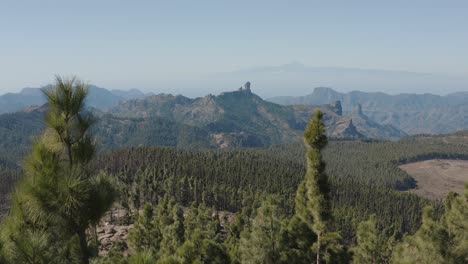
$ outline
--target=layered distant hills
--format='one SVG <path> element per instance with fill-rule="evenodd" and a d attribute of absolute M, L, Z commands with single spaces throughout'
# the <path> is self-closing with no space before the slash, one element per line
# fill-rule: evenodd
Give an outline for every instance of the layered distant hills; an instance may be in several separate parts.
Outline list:
<path fill-rule="evenodd" d="M 246 84 L 236 91 L 223 93 L 217 96 L 213 95 L 192 99 L 180 95 L 176 96 L 164 94 L 146 97 L 142 99 L 128 100 L 109 110 L 112 115 L 124 118 L 150 118 L 154 117 L 169 119 L 182 124 L 201 128 L 209 133 L 216 144 L 223 146 L 234 137 L 243 140 L 247 140 L 248 144 L 260 146 L 282 143 L 300 138 L 307 124 L 315 111 L 320 108 L 325 114 L 325 121 L 329 136 L 339 138 L 359 138 L 396 139 L 406 134 L 390 126 L 377 124 L 361 112 L 350 115 L 343 115 L 340 102 L 334 102 L 327 104 L 310 106 L 300 105 L 283 106 L 273 103 L 264 100 L 250 90 L 250 82 Z"/>
<path fill-rule="evenodd" d="M 195 98 L 190 98 L 180 95 L 161 94 L 157 95 L 146 94 L 137 90 L 126 91 L 112 90 L 92 86 L 87 104 L 100 118 L 99 126 L 95 128 L 97 135 L 107 148 L 115 148 L 127 145 L 158 145 L 188 147 L 209 147 L 216 148 L 265 146 L 300 140 L 303 130 L 316 109 L 320 108 L 324 112 L 328 136 L 335 138 L 370 138 L 384 140 L 395 140 L 410 134 L 428 133 L 433 134 L 448 133 L 468 129 L 468 93 L 458 93 L 445 96 L 408 94 L 394 95 L 360 92 L 340 93 L 328 88 L 316 88 L 312 94 L 301 97 L 276 97 L 265 100 L 251 91 L 249 82 L 246 85 L 235 91 Z M 21 135 L 36 135 L 42 126 L 39 112 L 45 111 L 44 107 L 30 107 L 43 104 L 45 100 L 40 89 L 26 88 L 19 93 L 0 96 L 0 112 L 19 112 L 0 115 L 0 133 L 6 139 L 17 136 L 19 141 L 29 141 L 28 137 L 20 139 Z M 9 142 L 17 142 L 13 139 Z"/>
<path fill-rule="evenodd" d="M 128 146 L 150 145 L 173 146 L 188 148 L 213 148 L 260 147 L 296 141 L 300 140 L 306 125 L 316 110 L 320 109 L 324 112 L 328 135 L 333 138 L 355 139 L 359 138 L 398 139 L 406 134 L 391 126 L 378 124 L 369 118 L 359 109 L 350 114 L 344 115 L 340 101 L 318 106 L 306 105 L 281 105 L 266 101 L 251 91 L 249 82 L 242 87 L 235 91 L 191 99 L 180 95 L 159 94 L 133 99 L 122 100 L 118 103 L 107 98 L 109 104 L 99 103 L 99 97 L 90 97 L 89 108 L 100 119 L 93 131 L 103 149 L 113 149 Z M 47 106 L 30 107 L 23 111 L 0 114 L 0 148 L 11 149 L 20 156 L 28 149 L 35 135 L 38 135 L 44 126 L 43 119 Z M 95 88 L 91 91 L 94 95 L 98 91 L 110 93 L 108 90 L 102 91 Z M 101 109 L 93 108 L 96 103 Z"/>
<path fill-rule="evenodd" d="M 32 106 L 39 106 L 47 102 L 40 88 L 24 88 L 18 93 L 8 93 L 0 96 L 0 113 L 5 113 L 19 111 Z M 121 101 L 138 98 L 142 98 L 148 95 L 136 89 L 128 90 L 130 91 L 116 90 L 109 90 L 95 86 L 91 86 L 89 96 L 87 102 L 89 106 L 100 109 L 105 110 L 116 105 Z M 42 88 L 47 89 L 50 87 L 48 86 Z"/>
<path fill-rule="evenodd" d="M 451 133 L 456 131 L 468 129 L 468 92 L 453 93 L 446 96 L 441 96 L 429 94 L 410 94 L 390 95 L 383 93 L 370 93 L 357 91 L 346 93 L 340 93 L 330 88 L 319 87 L 315 89 L 313 93 L 305 96 L 295 97 L 286 96 L 270 98 L 269 101 L 285 105 L 315 105 L 324 104 L 337 101 L 341 102 L 345 113 L 349 113 L 358 108 L 362 108 L 361 113 L 380 124 L 388 124 L 408 134 L 418 134 L 425 133 L 434 134 Z"/>

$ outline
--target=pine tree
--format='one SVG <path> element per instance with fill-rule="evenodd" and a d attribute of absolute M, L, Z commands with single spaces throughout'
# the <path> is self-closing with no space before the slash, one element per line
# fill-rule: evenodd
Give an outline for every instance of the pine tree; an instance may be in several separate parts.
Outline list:
<path fill-rule="evenodd" d="M 129 259 L 128 263 L 131 264 L 152 264 L 156 262 L 156 260 L 151 251 L 141 251 L 141 252 L 137 252 L 137 253 L 129 257 Z"/>
<path fill-rule="evenodd" d="M 127 246 L 125 242 L 121 241 L 116 241 L 112 246 L 107 255 L 103 257 L 99 258 L 93 259 L 93 264 L 128 264 L 127 260 L 124 256 L 124 251 Z"/>
<path fill-rule="evenodd" d="M 282 263 L 300 263 L 307 264 L 312 263 L 316 260 L 314 252 L 310 250 L 316 240 L 316 237 L 312 230 L 295 214 L 292 218 L 284 221 L 283 226 L 282 236 L 281 236 L 283 247 L 287 249 L 283 252 L 281 257 Z"/>
<path fill-rule="evenodd" d="M 186 240 L 182 245 L 182 246 L 178 248 L 174 257 L 165 256 L 162 260 L 162 263 L 182 263 L 182 264 L 215 263 L 219 264 L 226 263 L 231 263 L 230 259 L 226 249 L 223 245 L 218 243 L 212 239 L 204 238 L 202 232 L 197 228 L 192 235 L 190 240 Z"/>
<path fill-rule="evenodd" d="M 434 211 L 432 207 L 426 207 L 424 210 L 422 224 L 419 230 L 413 235 L 405 237 L 403 242 L 397 245 L 394 250 L 392 261 L 395 264 L 401 264 L 424 263 L 430 264 L 443 263 L 450 263 L 447 258 L 448 250 L 448 236 L 444 229 L 434 218 Z"/>
<path fill-rule="evenodd" d="M 137 219 L 129 234 L 129 239 L 130 245 L 135 252 L 151 252 L 155 258 L 165 257 L 174 254 L 184 241 L 184 236 L 183 213 L 182 209 L 179 205 L 175 203 L 174 199 L 165 196 L 160 202 L 154 211 L 150 205 L 145 205 L 142 214 Z"/>
<path fill-rule="evenodd" d="M 257 210 L 255 218 L 252 221 L 252 232 L 244 232 L 241 237 L 240 243 L 241 263 L 279 263 L 280 261 L 282 249 L 281 244 L 281 233 L 282 223 L 281 223 L 285 216 L 282 210 L 279 206 L 278 200 L 273 197 L 268 197 Z"/>
<path fill-rule="evenodd" d="M 6 263 L 5 254 L 2 240 L 0 238 L 0 263 Z"/>
<path fill-rule="evenodd" d="M 144 206 L 143 211 L 137 218 L 134 224 L 134 227 L 129 231 L 128 241 L 132 249 L 136 252 L 141 252 L 146 251 L 150 252 L 155 253 L 159 250 L 160 240 L 161 242 L 161 236 L 159 231 L 157 227 L 155 227 L 153 219 L 153 208 L 148 204 Z"/>
<path fill-rule="evenodd" d="M 305 178 L 298 188 L 296 196 L 296 214 L 316 235 L 316 241 L 312 248 L 316 255 L 316 263 L 319 264 L 330 257 L 330 252 L 338 251 L 339 247 L 337 243 L 339 235 L 330 231 L 329 223 L 331 219 L 330 190 L 327 176 L 325 173 L 325 164 L 322 158 L 321 152 L 328 142 L 325 132 L 325 126 L 323 122 L 323 114 L 319 109 L 304 132 L 304 140 L 307 150 L 306 156 L 307 160 L 306 174 Z"/>
<path fill-rule="evenodd" d="M 356 236 L 357 236 L 357 246 L 351 250 L 354 252 L 353 263 L 360 264 L 366 264 L 385 263 L 381 256 L 384 252 L 384 247 L 381 245 L 376 225 L 375 215 L 371 215 L 370 219 L 359 224 Z"/>
<path fill-rule="evenodd" d="M 450 252 L 452 256 L 452 260 L 456 263 L 468 263 L 468 184 L 465 185 L 464 195 L 449 195 L 446 199 L 446 213 L 444 219 L 450 243 Z"/>
<path fill-rule="evenodd" d="M 200 234 L 204 238 L 211 239 L 215 239 L 219 231 L 219 222 L 213 220 L 213 210 L 207 207 L 202 203 L 197 207 L 194 202 L 190 207 L 186 217 L 184 221 L 185 231 L 185 235 L 187 240 L 191 240 L 194 234 Z"/>
<path fill-rule="evenodd" d="M 247 232 L 251 232 L 251 221 L 250 217 L 252 212 L 250 205 L 242 208 L 241 212 L 237 213 L 235 219 L 230 223 L 226 223 L 226 227 L 228 232 L 226 240 L 224 244 L 227 246 L 232 263 L 240 263 L 239 241 L 244 230 Z"/>
<path fill-rule="evenodd" d="M 89 264 L 90 255 L 86 230 L 90 227 L 97 224 L 99 220 L 111 206 L 115 199 L 117 191 L 112 180 L 104 174 L 95 175 L 88 169 L 87 164 L 94 158 L 95 148 L 89 129 L 94 122 L 93 116 L 85 111 L 85 100 L 88 93 L 88 86 L 75 78 L 69 79 L 63 79 L 57 76 L 55 85 L 51 89 L 43 91 L 48 101 L 48 111 L 46 119 L 47 128 L 32 149 L 32 153 L 25 163 L 25 176 L 14 196 L 14 201 L 9 223 L 6 233 L 10 251 L 20 254 L 26 249 L 23 245 L 28 244 L 32 246 L 37 241 L 50 240 L 49 249 L 41 252 L 39 247 L 34 247 L 33 252 L 44 255 L 48 254 L 53 259 L 48 262 L 71 262 L 71 255 L 78 254 L 81 263 Z M 19 237 L 14 234 L 19 227 L 22 231 L 27 230 L 31 236 Z M 79 245 L 77 251 L 75 244 Z"/>
<path fill-rule="evenodd" d="M 175 204 L 170 212 L 172 217 L 172 223 L 162 227 L 161 255 L 166 255 L 166 256 L 174 254 L 179 247 L 181 246 L 184 241 L 184 226 L 183 221 L 184 221 L 182 208 L 179 205 Z"/>
<path fill-rule="evenodd" d="M 216 241 L 209 239 L 204 239 L 202 243 L 201 250 L 200 248 L 201 259 L 203 263 L 222 264 L 227 263 L 231 263 L 231 261 L 228 252 L 227 254 L 227 249 L 221 244 L 216 242 Z"/>

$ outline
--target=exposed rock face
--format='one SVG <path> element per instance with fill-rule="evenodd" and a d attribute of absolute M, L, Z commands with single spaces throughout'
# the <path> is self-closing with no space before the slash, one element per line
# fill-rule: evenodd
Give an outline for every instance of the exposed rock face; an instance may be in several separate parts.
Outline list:
<path fill-rule="evenodd" d="M 42 113 L 46 113 L 48 110 L 48 104 L 44 104 L 40 106 L 31 106 L 27 108 L 26 108 L 22 111 L 28 113 L 36 111 Z"/>
<path fill-rule="evenodd" d="M 333 138 L 357 139 L 365 138 L 366 136 L 360 132 L 359 131 L 353 123 L 353 120 L 347 116 L 339 118 L 325 120 L 325 124 L 327 125 L 327 135 Z"/>
<path fill-rule="evenodd" d="M 340 116 L 342 116 L 343 112 L 342 110 L 342 106 L 340 101 L 335 101 L 335 102 L 330 104 L 330 106 L 335 113 Z"/>
<path fill-rule="evenodd" d="M 127 242 L 129 231 L 133 228 L 133 224 L 128 225 L 118 224 L 116 222 L 122 222 L 122 217 L 124 214 L 123 210 L 116 210 L 117 215 L 113 217 L 113 221 L 110 221 L 108 213 L 105 217 L 107 221 L 102 221 L 96 230 L 99 243 L 99 256 L 106 256 L 112 248 L 114 246 L 118 244 L 122 251 L 124 256 L 128 256 L 131 251 L 129 247 Z M 236 214 L 231 212 L 225 211 L 218 211 L 218 215 L 221 227 L 220 231 L 221 237 L 219 238 L 226 239 L 227 237 L 228 230 L 226 227 L 235 220 Z M 183 207 L 183 212 L 184 219 L 188 214 L 189 208 Z M 213 212 L 212 217 L 216 216 L 215 212 Z"/>
<path fill-rule="evenodd" d="M 244 86 L 239 88 L 239 91 L 242 91 L 249 92 L 250 94 L 251 90 L 250 88 L 251 84 L 248 80 L 244 85 Z"/>
<path fill-rule="evenodd" d="M 355 91 L 347 93 L 340 93 L 330 88 L 326 88 L 321 87 L 315 89 L 313 93 L 305 96 L 295 97 L 289 96 L 270 98 L 269 101 L 285 105 L 303 104 L 308 105 L 322 105 L 339 100 L 342 104 L 344 113 L 350 113 L 354 110 L 358 110 L 357 105 L 362 104 L 361 111 L 356 111 L 363 113 L 371 119 L 381 124 L 388 124 L 408 134 L 444 134 L 468 129 L 468 117 L 466 114 L 468 111 L 468 92 L 462 92 L 441 96 L 429 94 L 407 94 L 391 95 L 379 92 L 365 92 Z"/>
<path fill-rule="evenodd" d="M 360 137 L 355 130 L 366 137 L 380 139 L 397 139 L 406 134 L 391 126 L 378 124 L 362 113 L 362 109 L 357 109 L 354 115 L 343 115 L 340 101 L 327 105 L 295 105 L 285 106 L 266 101 L 254 93 L 243 91 L 251 88 L 247 83 L 242 91 L 226 92 L 216 96 L 211 95 L 193 99 L 179 95 L 175 96 L 162 94 L 123 102 L 109 111 L 99 115 L 99 126 L 93 127 L 93 133 L 105 149 L 127 146 L 171 146 L 189 148 L 261 147 L 301 140 L 304 130 L 318 108 L 323 112 L 328 136 L 339 137 Z M 40 107 L 24 112 L 0 115 L 0 149 L 19 148 L 28 148 L 32 143 L 32 138 L 42 132 L 44 125 L 44 113 Z M 14 137 L 21 130 L 21 139 Z"/>
<path fill-rule="evenodd" d="M 249 81 L 245 83 L 244 86 L 244 91 L 251 92 L 250 86 L 251 84 Z"/>
<path fill-rule="evenodd" d="M 350 119 L 347 127 L 344 128 L 342 133 L 344 138 L 345 137 L 347 136 L 353 138 L 364 138 L 365 136 L 358 131 L 356 127 L 355 127 L 353 123 L 353 119 Z"/>
<path fill-rule="evenodd" d="M 345 122 L 338 126 L 335 133 L 336 137 L 341 138 L 349 138 L 356 139 L 365 138 L 365 136 L 359 132 L 355 126 L 354 125 L 352 119 L 350 119 L 349 122 Z"/>
<path fill-rule="evenodd" d="M 128 235 L 129 231 L 133 226 L 133 224 L 129 225 L 115 225 L 106 223 L 97 228 L 98 240 L 100 242 L 99 249 L 99 256 L 105 256 L 113 246 L 117 243 L 121 242 L 122 246 L 126 249 L 128 249 L 126 242 Z M 126 255 L 126 250 L 124 252 Z"/>
<path fill-rule="evenodd" d="M 251 82 L 247 82 L 239 90 L 232 92 L 225 92 L 217 96 L 208 96 L 201 98 L 190 99 L 180 96 L 161 95 L 149 97 L 145 99 L 124 102 L 111 111 L 116 114 L 127 117 L 150 118 L 154 116 L 171 119 L 181 123 L 206 129 L 212 143 L 214 147 L 221 148 L 253 146 L 261 146 L 284 143 L 296 139 L 300 139 L 305 128 L 316 110 L 320 108 L 325 115 L 325 122 L 327 126 L 327 133 L 331 136 L 336 137 L 357 138 L 366 137 L 380 139 L 396 139 L 406 134 L 393 127 L 378 124 L 365 116 L 360 105 L 358 105 L 352 115 L 343 115 L 342 102 L 336 101 L 327 105 L 316 106 L 308 105 L 299 105 L 283 106 L 268 102 L 251 92 Z"/>
<path fill-rule="evenodd" d="M 232 132 L 230 133 L 220 133 L 212 134 L 212 141 L 214 145 L 218 148 L 222 149 L 242 147 L 259 147 L 263 146 L 260 138 L 253 134 L 242 131 L 237 133 Z"/>
<path fill-rule="evenodd" d="M 355 108 L 354 109 L 352 114 L 355 115 L 363 116 L 364 115 L 362 110 L 362 106 L 361 104 L 357 104 Z"/>
<path fill-rule="evenodd" d="M 400 130 L 390 125 L 386 124 L 380 124 L 374 121 L 367 116 L 363 113 L 361 104 L 357 104 L 351 115 L 348 117 L 353 120 L 353 125 L 355 125 L 356 129 L 369 138 L 379 139 L 396 140 L 402 137 L 407 136 L 407 134 Z"/>

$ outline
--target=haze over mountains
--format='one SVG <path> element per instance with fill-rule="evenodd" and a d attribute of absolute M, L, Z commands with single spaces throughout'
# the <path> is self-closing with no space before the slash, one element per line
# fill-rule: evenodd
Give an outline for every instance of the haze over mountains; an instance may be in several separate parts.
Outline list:
<path fill-rule="evenodd" d="M 14 112 L 33 106 L 39 106 L 45 103 L 46 99 L 42 92 L 39 88 L 23 88 L 19 93 L 8 93 L 0 96 L 0 113 Z M 101 109 L 107 109 L 118 104 L 121 101 L 130 99 L 141 98 L 148 95 L 136 89 L 126 91 L 124 90 L 109 90 L 95 86 L 91 86 L 88 100 L 87 102 L 89 106 Z M 42 87 L 47 89 L 51 86 Z"/>
<path fill-rule="evenodd" d="M 356 116 L 344 116 L 342 114 L 341 103 L 335 102 L 318 106 L 282 106 L 268 102 L 252 92 L 249 82 L 236 91 L 222 93 L 217 96 L 212 95 L 191 99 L 180 95 L 176 96 L 162 94 L 123 102 L 109 111 L 113 115 L 125 118 L 166 118 L 185 125 L 201 128 L 207 132 L 217 145 L 224 146 L 240 144 L 236 141 L 242 141 L 245 146 L 262 146 L 287 142 L 299 139 L 308 121 L 319 107 L 325 114 L 325 120 L 330 136 L 341 138 L 361 138 L 396 139 L 405 134 L 388 126 L 382 126 L 365 117 L 360 119 Z M 358 126 L 353 124 L 354 117 L 356 118 Z"/>
<path fill-rule="evenodd" d="M 408 92 L 420 94 L 427 93 L 442 95 L 455 92 L 468 90 L 468 76 L 463 76 L 438 74 L 391 70 L 336 67 L 313 67 L 296 62 L 282 65 L 247 68 L 234 71 L 208 75 L 199 79 L 191 80 L 192 87 L 201 88 L 205 94 L 213 91 L 218 92 L 234 85 L 240 80 L 251 80 L 255 86 L 256 93 L 265 98 L 284 95 L 299 96 L 311 93 L 314 87 L 326 86 L 336 88 L 343 92 L 349 92 L 355 90 L 366 92 L 372 92 L 383 91 L 393 95 Z M 189 94 L 181 90 L 177 90 L 178 93 Z M 191 87 L 186 83 L 183 87 Z M 179 87 L 176 83 L 174 87 Z"/>
<path fill-rule="evenodd" d="M 241 80 L 249 80 L 254 84 L 256 93 L 264 98 L 287 95 L 294 96 L 302 96 L 311 93 L 315 87 L 332 87 L 342 92 L 360 91 L 367 92 L 384 92 L 394 95 L 402 93 L 414 93 L 418 94 L 429 93 L 439 95 L 444 95 L 461 91 L 468 91 L 468 75 L 459 75 L 439 74 L 420 72 L 413 72 L 401 70 L 387 70 L 376 68 L 338 67 L 320 66 L 310 66 L 297 62 L 278 65 L 256 66 L 241 66 L 236 69 L 223 70 L 221 69 L 211 70 L 205 73 L 201 72 L 194 72 L 176 75 L 160 76 L 150 81 L 132 81 L 126 80 L 115 83 L 104 78 L 102 80 L 94 78 L 101 86 L 121 89 L 125 90 L 129 87 L 138 87 L 141 91 L 148 92 L 176 94 L 182 94 L 188 97 L 199 97 L 209 94 L 218 94 L 236 87 Z M 0 87 L 0 94 L 4 91 L 9 91 L 13 93 L 12 87 Z"/>
<path fill-rule="evenodd" d="M 329 136 L 340 138 L 370 138 L 388 140 L 395 140 L 409 134 L 429 133 L 433 134 L 448 133 L 468 129 L 468 93 L 459 92 L 443 96 L 428 94 L 410 94 L 390 95 L 383 93 L 371 93 L 356 91 L 348 93 L 340 93 L 330 88 L 316 88 L 312 94 L 300 97 L 272 97 L 266 101 L 256 94 L 258 88 L 252 93 L 249 83 L 237 91 L 199 97 L 193 99 L 182 95 L 161 94 L 157 95 L 147 94 L 135 89 L 128 91 L 112 90 L 91 86 L 88 102 L 88 106 L 95 109 L 103 119 L 103 124 L 107 124 L 108 129 L 121 129 L 120 139 L 109 145 L 117 145 L 117 141 L 128 138 L 126 130 L 136 126 L 145 127 L 134 131 L 143 135 L 135 138 L 149 137 L 150 133 L 163 133 L 163 130 L 154 130 L 157 125 L 165 124 L 173 134 L 167 135 L 170 140 L 160 139 L 165 144 L 170 141 L 170 145 L 177 145 L 184 141 L 187 145 L 197 144 L 220 147 L 233 146 L 261 146 L 286 142 L 299 138 L 309 119 L 318 107 L 325 111 Z M 11 93 L 0 96 L 0 113 L 20 111 L 35 105 L 40 107 L 46 100 L 39 89 L 26 88 L 19 93 Z M 196 135 L 187 143 L 176 135 L 188 134 Z M 302 66 L 288 65 L 293 72 L 301 70 Z M 108 140 L 119 137 L 112 135 Z M 122 118 L 128 121 L 121 122 Z"/>
<path fill-rule="evenodd" d="M 217 96 L 209 95 L 193 99 L 179 95 L 158 94 L 138 99 L 130 99 L 111 106 L 116 101 L 111 101 L 107 104 L 99 104 L 99 97 L 94 97 L 94 104 L 108 111 L 90 108 L 99 119 L 99 125 L 94 127 L 93 131 L 103 150 L 107 150 L 129 146 L 171 146 L 185 148 L 215 148 L 260 147 L 299 141 L 307 124 L 316 110 L 320 108 L 323 112 L 328 135 L 333 138 L 350 139 L 372 138 L 379 139 L 398 139 L 406 134 L 391 126 L 379 124 L 368 118 L 360 111 L 344 116 L 340 102 L 316 106 L 299 105 L 285 106 L 265 101 L 250 90 L 250 82 L 237 90 L 223 93 Z M 11 149 L 17 154 L 9 153 L 9 157 L 20 157 L 29 150 L 33 139 L 45 128 L 43 118 L 48 106 L 44 105 L 40 107 L 31 107 L 24 111 L 0 114 L 0 148 Z M 106 92 L 95 88 L 95 91 Z"/>
<path fill-rule="evenodd" d="M 217 94 L 237 86 L 240 80 L 250 80 L 255 86 L 255 92 L 263 98 L 286 95 L 299 96 L 311 93 L 315 87 L 323 86 L 336 88 L 343 92 L 349 92 L 355 90 L 366 92 L 374 92 L 383 91 L 390 94 L 397 94 L 410 92 L 419 94 L 426 93 L 441 95 L 461 91 L 468 91 L 468 77 L 463 75 L 449 75 L 418 72 L 412 72 L 400 70 L 367 69 L 347 67 L 314 67 L 294 62 L 289 64 L 267 66 L 251 67 L 245 66 L 237 70 L 221 71 L 216 73 L 183 75 L 164 80 L 155 81 L 150 87 L 154 87 L 159 93 L 182 94 L 189 97 L 199 97 L 210 93 Z"/>
<path fill-rule="evenodd" d="M 383 124 L 389 124 L 398 128 L 408 134 L 418 134 L 425 133 L 434 134 L 449 133 L 468 129 L 468 92 L 462 92 L 454 93 L 443 96 L 428 94 L 409 94 L 389 95 L 381 92 L 373 93 L 368 93 L 359 91 L 355 91 L 347 93 L 340 93 L 330 88 L 320 87 L 315 89 L 310 95 L 295 97 L 287 96 L 270 98 L 269 101 L 286 105 L 294 105 L 299 104 L 310 105 L 325 104 L 329 102 L 341 101 L 345 113 L 349 113 L 359 105 L 362 105 L 362 112 L 376 122 Z"/>

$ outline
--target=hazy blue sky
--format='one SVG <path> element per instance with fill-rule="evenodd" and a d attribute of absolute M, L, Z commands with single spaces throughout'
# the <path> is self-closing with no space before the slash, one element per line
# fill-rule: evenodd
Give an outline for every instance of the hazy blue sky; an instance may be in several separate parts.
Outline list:
<path fill-rule="evenodd" d="M 468 76 L 468 1 L 431 0 L 379 1 L 374 0 L 364 1 L 220 1 L 112 1 L 96 0 L 92 1 L 0 0 L 0 93 L 17 90 L 26 86 L 39 86 L 50 82 L 55 74 L 75 74 L 102 87 L 156 89 L 163 84 L 170 87 L 172 81 L 189 80 L 200 75 L 241 70 L 263 66 L 275 66 L 295 61 L 311 66 L 328 66 L 422 72 L 451 75 Z"/>

